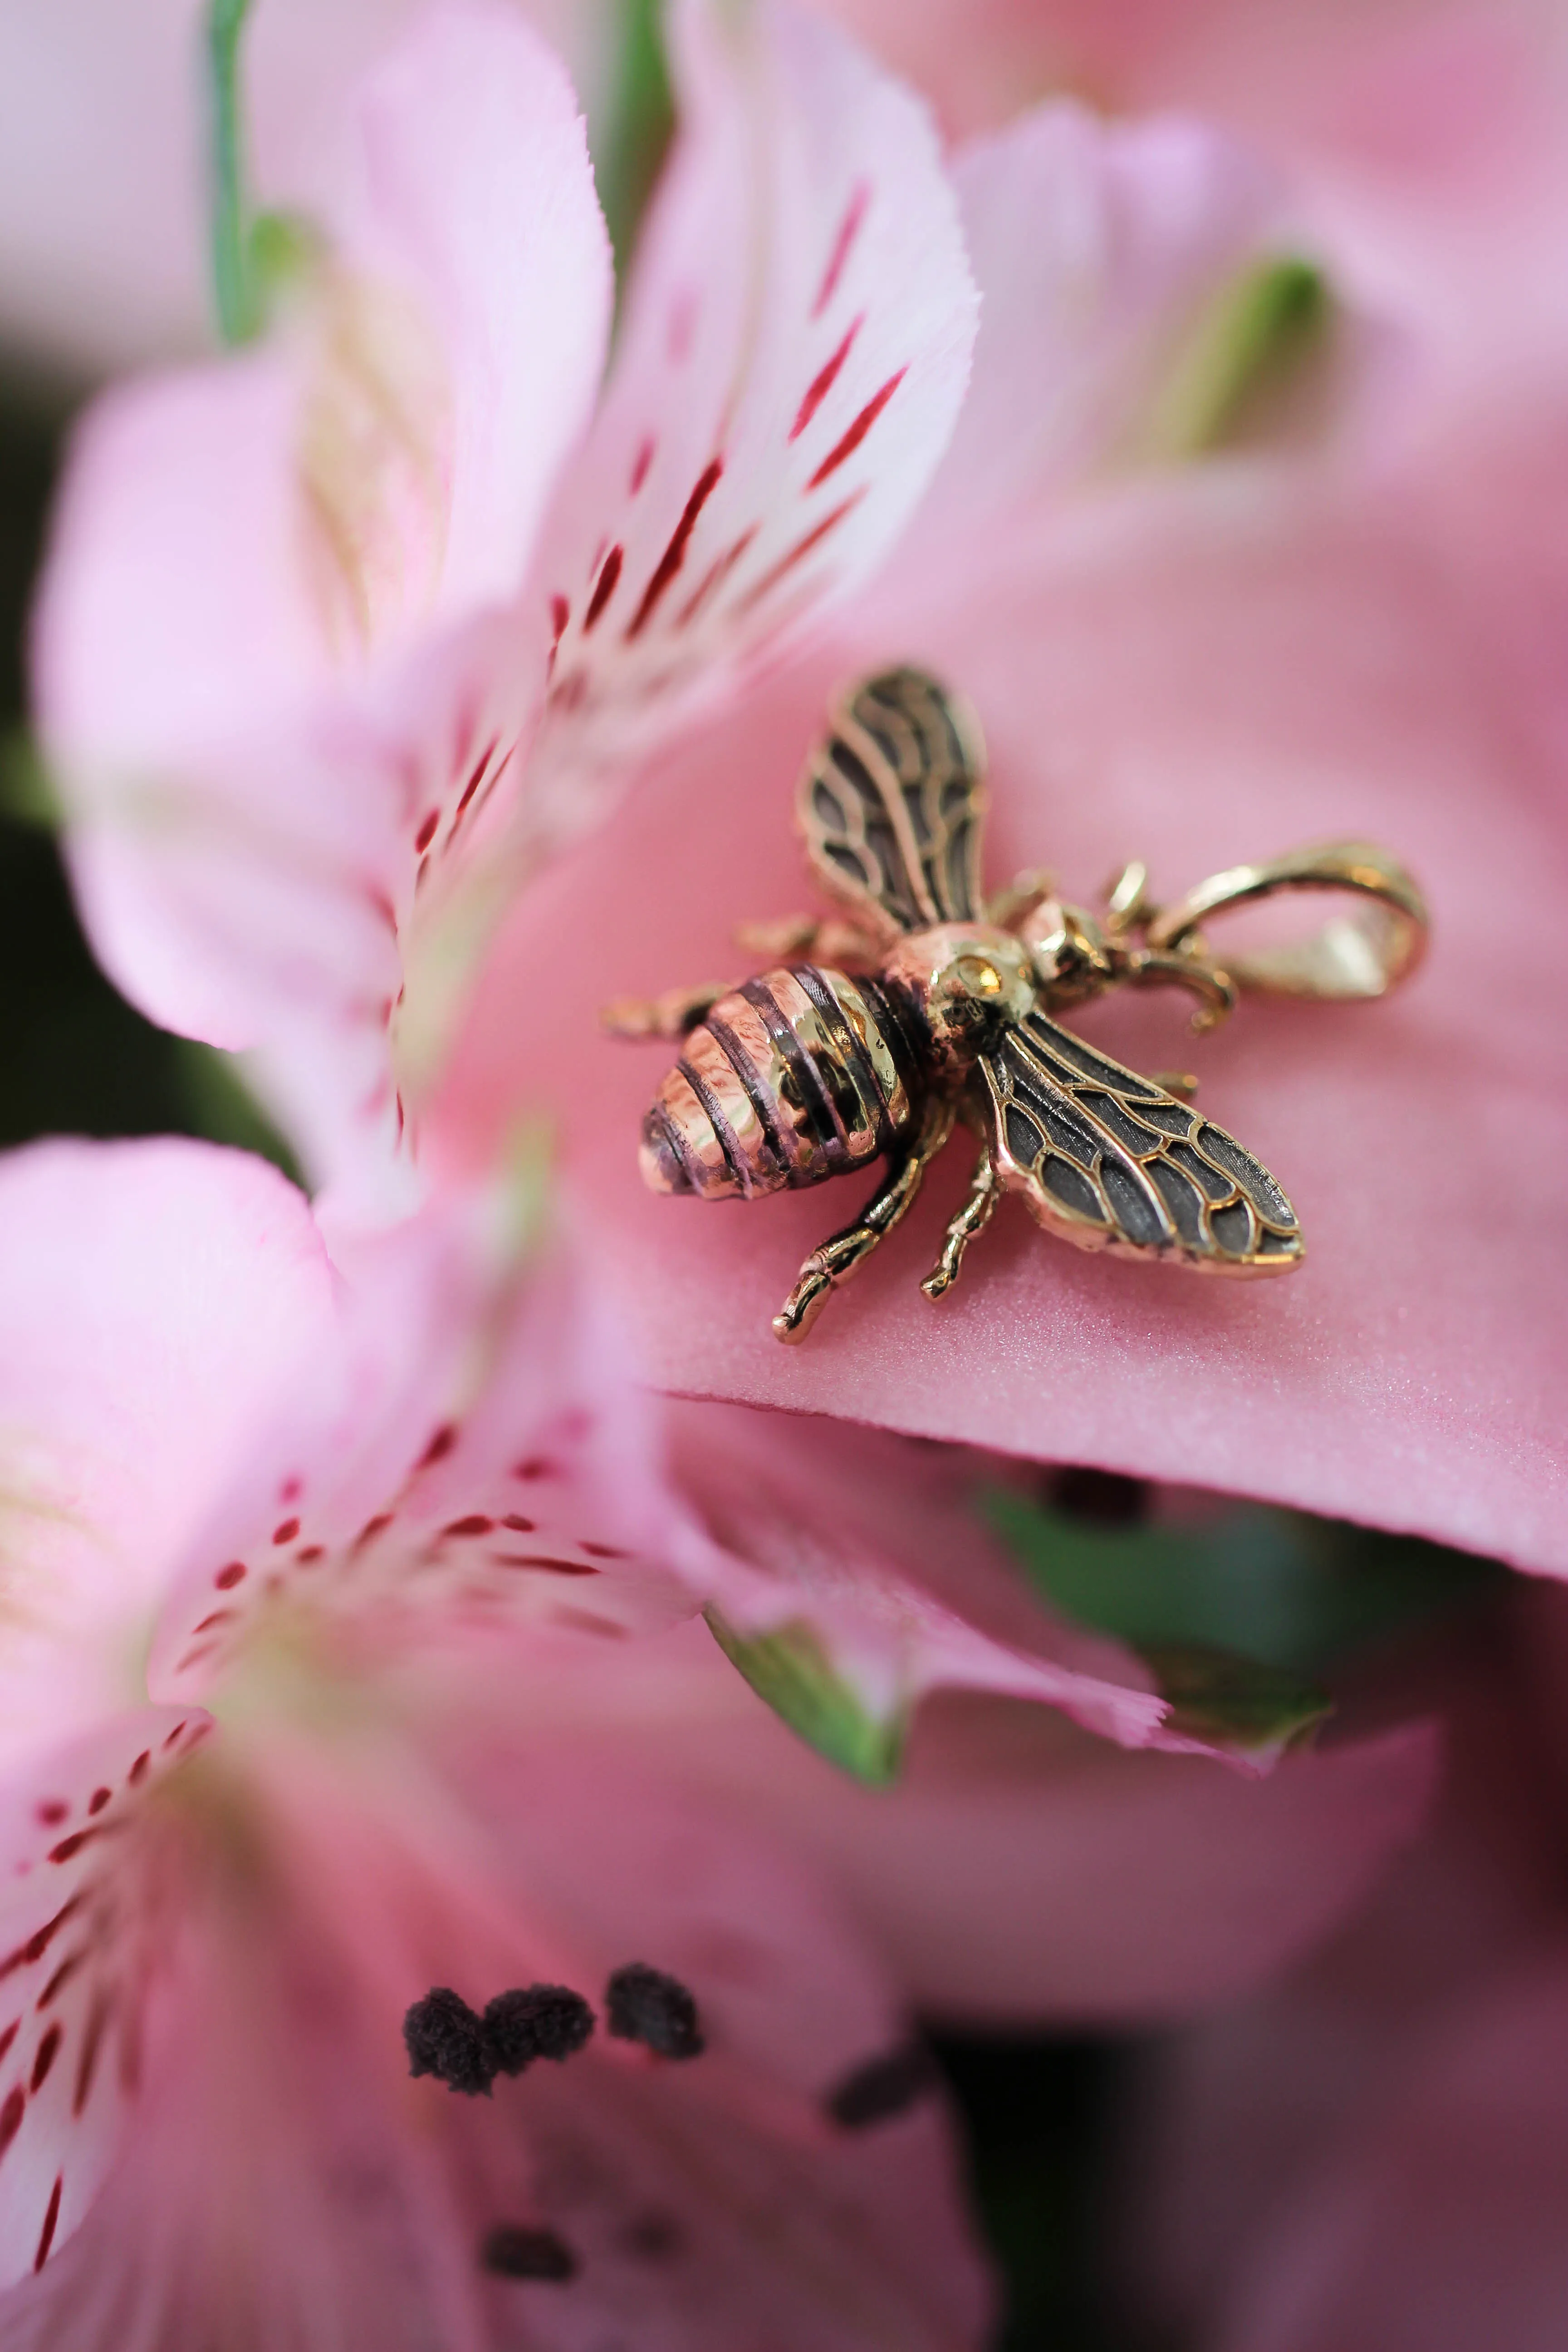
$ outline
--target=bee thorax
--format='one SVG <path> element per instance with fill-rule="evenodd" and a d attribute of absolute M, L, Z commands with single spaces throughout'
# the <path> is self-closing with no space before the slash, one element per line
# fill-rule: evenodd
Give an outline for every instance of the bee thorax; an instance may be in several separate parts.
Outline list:
<path fill-rule="evenodd" d="M 963 1076 L 1002 1025 L 1023 1019 L 1034 1003 L 1038 988 L 1025 948 L 1010 934 L 988 924 L 952 923 L 912 933 L 900 940 L 885 961 L 880 976 L 889 993 L 906 1008 L 909 1025 L 919 1034 L 934 1075 L 953 1080 Z"/>
<path fill-rule="evenodd" d="M 704 1022 L 689 1033 L 680 1062 L 668 1074 L 644 1121 L 640 1162 L 645 1181 L 655 1191 L 711 1199 L 745 1198 L 816 1183 L 885 1153 L 913 1124 L 921 1093 L 919 1056 L 895 1006 L 879 982 L 808 964 L 773 970 L 714 1003 Z"/>

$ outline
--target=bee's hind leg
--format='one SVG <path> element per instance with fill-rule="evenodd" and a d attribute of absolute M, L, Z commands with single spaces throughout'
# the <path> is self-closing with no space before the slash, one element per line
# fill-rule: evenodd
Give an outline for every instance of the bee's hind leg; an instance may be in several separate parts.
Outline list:
<path fill-rule="evenodd" d="M 967 1197 L 949 1223 L 938 1263 L 920 1285 L 926 1297 L 934 1300 L 942 1297 L 958 1281 L 965 1249 L 988 1225 L 1003 1193 L 990 1141 L 983 1137 Z"/>
<path fill-rule="evenodd" d="M 834 1288 L 847 1281 L 908 1212 L 918 1193 L 927 1166 L 951 1135 L 953 1115 L 951 1107 L 933 1098 L 928 1105 L 916 1141 L 892 1162 L 884 1180 L 855 1222 L 816 1248 L 805 1260 L 795 1286 L 772 1325 L 776 1337 L 788 1345 L 804 1339 Z"/>

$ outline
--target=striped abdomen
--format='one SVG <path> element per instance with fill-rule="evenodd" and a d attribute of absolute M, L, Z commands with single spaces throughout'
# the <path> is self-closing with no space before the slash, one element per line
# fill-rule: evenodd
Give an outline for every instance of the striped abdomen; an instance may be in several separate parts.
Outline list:
<path fill-rule="evenodd" d="M 911 1052 L 884 992 L 876 982 L 809 965 L 772 971 L 721 999 L 686 1039 L 681 1059 L 666 1078 L 644 1122 L 640 1165 L 650 1189 L 713 1198 L 745 1198 L 814 1184 L 883 1154 L 911 1125 L 920 1089 Z"/>

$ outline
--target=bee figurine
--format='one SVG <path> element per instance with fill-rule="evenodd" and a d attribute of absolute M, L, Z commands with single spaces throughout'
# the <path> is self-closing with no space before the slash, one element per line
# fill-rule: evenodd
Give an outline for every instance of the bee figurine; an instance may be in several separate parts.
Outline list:
<path fill-rule="evenodd" d="M 1191 1107 L 1194 1078 L 1146 1079 L 1078 1040 L 1054 1015 L 1118 985 L 1180 984 L 1199 998 L 1194 1029 L 1212 1028 L 1247 987 L 1334 1000 L 1380 995 L 1415 967 L 1426 944 L 1426 912 L 1414 883 L 1389 857 L 1362 843 L 1335 844 L 1218 875 L 1165 910 L 1149 901 L 1142 866 L 1125 867 L 1099 918 L 1058 898 L 1047 877 L 1026 876 L 989 906 L 982 896 L 983 756 L 977 726 L 963 706 L 921 672 L 904 667 L 868 679 L 842 698 L 800 783 L 797 813 L 815 874 L 851 919 L 753 927 L 741 937 L 756 950 L 791 959 L 745 982 L 606 1007 L 605 1024 L 617 1035 L 681 1037 L 684 1048 L 644 1119 L 639 1163 L 647 1184 L 662 1193 L 742 1200 L 816 1184 L 883 1158 L 887 1174 L 858 1216 L 810 1254 L 773 1328 L 786 1343 L 803 1339 L 833 1289 L 849 1278 L 911 1207 L 928 1166 L 962 1118 L 980 1138 L 973 1181 L 921 1289 L 936 1300 L 956 1283 L 967 1246 L 989 1223 L 1003 1191 L 1019 1193 L 1041 1226 L 1079 1247 L 1243 1277 L 1282 1274 L 1302 1264 L 1303 1242 L 1291 1202 L 1256 1157 Z M 1350 892 L 1362 905 L 1298 944 L 1216 963 L 1198 926 L 1221 908 L 1296 888 Z"/>

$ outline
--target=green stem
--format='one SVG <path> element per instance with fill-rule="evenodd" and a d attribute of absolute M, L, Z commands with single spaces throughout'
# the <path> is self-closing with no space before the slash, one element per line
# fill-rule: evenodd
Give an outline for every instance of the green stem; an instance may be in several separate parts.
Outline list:
<path fill-rule="evenodd" d="M 241 344 L 255 336 L 258 323 L 250 271 L 238 63 L 240 44 L 251 0 L 208 0 L 206 28 L 211 109 L 212 162 L 212 272 L 219 332 L 226 344 Z"/>

